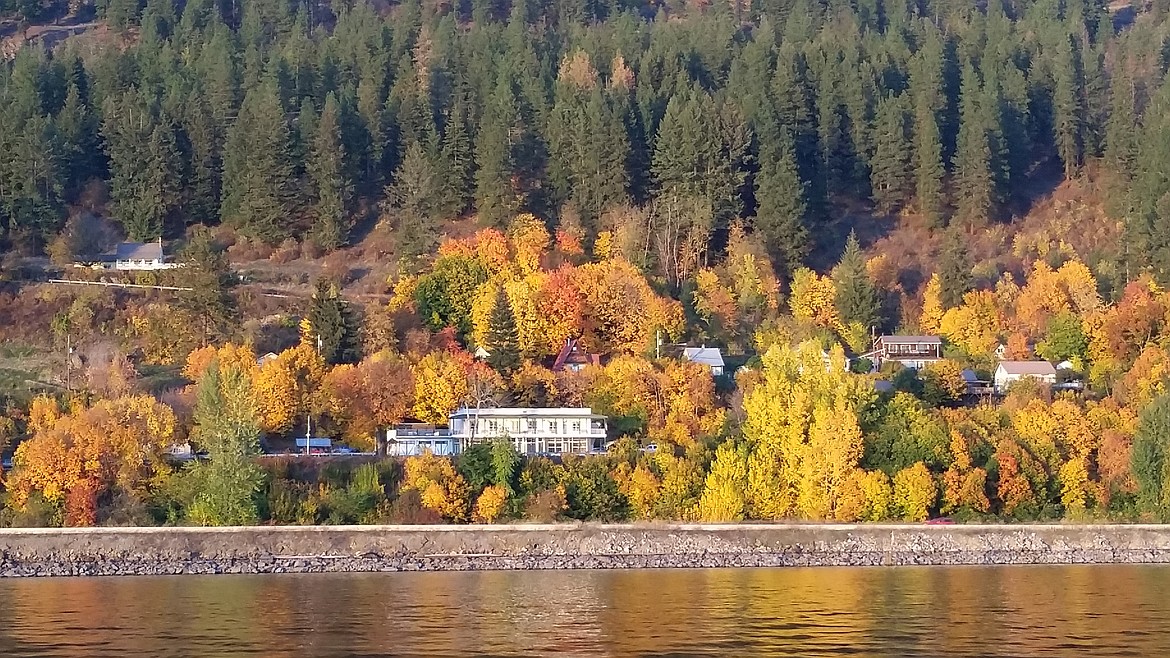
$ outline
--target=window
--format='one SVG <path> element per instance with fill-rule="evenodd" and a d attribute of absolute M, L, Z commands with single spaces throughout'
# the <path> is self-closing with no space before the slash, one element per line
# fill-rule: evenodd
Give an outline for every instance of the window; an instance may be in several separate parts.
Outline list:
<path fill-rule="evenodd" d="M 582 423 L 578 420 L 573 422 L 572 426 L 572 430 L 574 434 L 581 434 Z"/>
<path fill-rule="evenodd" d="M 499 432 L 499 425 L 498 421 L 494 420 L 488 420 L 487 422 L 488 432 L 494 435 Z"/>
<path fill-rule="evenodd" d="M 537 428 L 537 420 L 528 420 L 526 426 L 526 432 L 534 434 L 538 431 Z"/>

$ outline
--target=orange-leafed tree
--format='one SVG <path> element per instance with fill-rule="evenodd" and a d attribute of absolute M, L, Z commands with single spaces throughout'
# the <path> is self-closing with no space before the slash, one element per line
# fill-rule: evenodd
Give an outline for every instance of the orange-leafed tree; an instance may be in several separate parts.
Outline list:
<path fill-rule="evenodd" d="M 469 496 L 469 488 L 463 477 L 455 471 L 451 461 L 426 452 L 422 455 L 407 458 L 404 463 L 404 475 L 400 491 L 417 491 L 424 506 L 450 521 L 458 522 L 467 520 L 470 505 Z"/>
<path fill-rule="evenodd" d="M 313 346 L 303 343 L 282 353 L 256 370 L 253 379 L 253 393 L 261 429 L 270 433 L 287 433 L 309 413 L 320 410 L 319 390 L 326 371 L 326 365 Z"/>
<path fill-rule="evenodd" d="M 469 393 L 468 372 L 473 366 L 473 361 L 470 355 L 465 352 L 440 352 L 432 352 L 412 367 L 414 383 L 414 402 L 411 413 L 416 418 L 425 422 L 440 424 L 445 424 L 450 414 L 456 410 Z"/>
<path fill-rule="evenodd" d="M 193 382 L 198 381 L 208 369 L 213 361 L 217 361 L 222 369 L 234 368 L 250 377 L 257 367 L 255 353 L 249 345 L 237 345 L 230 342 L 218 347 L 210 345 L 195 349 L 188 356 L 182 372 L 183 376 Z"/>
<path fill-rule="evenodd" d="M 366 448 L 375 447 L 377 432 L 402 421 L 410 407 L 414 394 L 413 375 L 405 362 L 390 353 L 379 353 L 355 365 L 344 364 L 335 367 L 325 376 L 322 386 L 326 407 L 348 441 Z"/>
<path fill-rule="evenodd" d="M 14 468 L 7 482 L 14 506 L 23 508 L 32 493 L 39 492 L 46 501 L 62 507 L 66 518 L 79 525 L 93 524 L 92 507 L 98 495 L 115 487 L 133 496 L 143 496 L 155 483 L 155 477 L 169 469 L 162 456 L 171 445 L 175 431 L 175 417 L 170 408 L 149 396 L 141 395 L 100 401 L 92 407 L 78 410 L 59 418 L 51 427 L 41 430 L 19 446 L 14 457 Z"/>

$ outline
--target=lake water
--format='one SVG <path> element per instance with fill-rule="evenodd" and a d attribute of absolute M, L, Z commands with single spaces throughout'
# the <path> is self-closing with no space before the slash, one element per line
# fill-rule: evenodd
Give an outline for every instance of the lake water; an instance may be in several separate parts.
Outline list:
<path fill-rule="evenodd" d="M 1045 567 L 857 568 L 579 572 L 507 572 L 59 579 L 0 581 L 0 657 L 15 658 L 38 656 L 84 657 L 355 656 L 890 656 L 1170 656 L 1170 566 L 1055 566 Z"/>

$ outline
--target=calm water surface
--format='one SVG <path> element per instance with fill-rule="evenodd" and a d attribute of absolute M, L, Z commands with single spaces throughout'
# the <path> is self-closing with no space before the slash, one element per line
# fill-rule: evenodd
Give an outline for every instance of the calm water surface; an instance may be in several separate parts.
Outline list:
<path fill-rule="evenodd" d="M 60 579 L 0 581 L 0 657 L 257 656 L 746 656 L 1170 656 L 1170 566 L 1061 567 L 730 570 L 591 572 L 518 572 Z"/>

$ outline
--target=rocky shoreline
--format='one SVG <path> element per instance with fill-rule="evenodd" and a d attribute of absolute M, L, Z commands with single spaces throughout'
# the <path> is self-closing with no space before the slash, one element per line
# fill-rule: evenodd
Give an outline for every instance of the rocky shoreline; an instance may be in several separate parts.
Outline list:
<path fill-rule="evenodd" d="M 1170 526 L 915 526 L 745 525 L 626 525 L 379 527 L 247 528 L 115 528 L 0 531 L 0 577 L 444 571 L 497 570 L 798 567 L 835 566 L 1170 563 Z"/>

